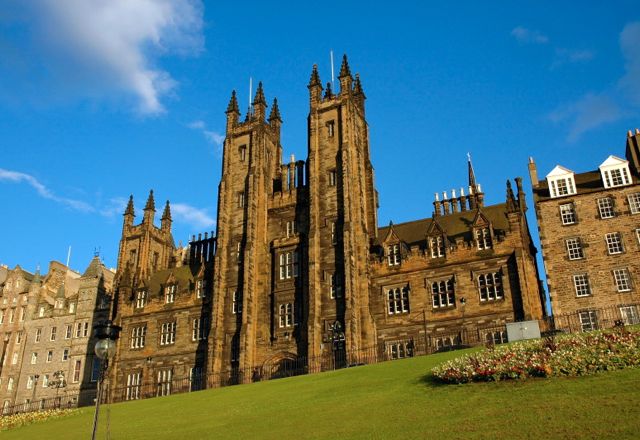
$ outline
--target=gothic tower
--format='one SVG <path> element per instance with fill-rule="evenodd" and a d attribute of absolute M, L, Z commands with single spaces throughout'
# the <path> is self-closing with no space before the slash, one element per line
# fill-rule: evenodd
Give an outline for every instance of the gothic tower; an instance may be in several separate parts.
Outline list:
<path fill-rule="evenodd" d="M 328 82 L 324 94 L 316 66 L 314 66 L 308 87 L 310 95 L 310 112 L 308 118 L 308 162 L 307 166 L 309 201 L 308 264 L 309 269 L 308 330 L 309 357 L 325 356 L 335 349 L 336 337 L 343 338 L 346 346 L 339 349 L 356 350 L 376 345 L 374 325 L 369 308 L 369 246 L 377 235 L 376 195 L 373 184 L 373 170 L 370 160 L 367 125 L 364 106 L 365 98 L 358 75 L 354 83 L 345 54 L 339 74 L 340 90 L 334 94 Z M 329 278 L 331 294 L 326 296 L 324 287 Z M 336 330 L 343 330 L 345 335 L 336 335 Z"/>

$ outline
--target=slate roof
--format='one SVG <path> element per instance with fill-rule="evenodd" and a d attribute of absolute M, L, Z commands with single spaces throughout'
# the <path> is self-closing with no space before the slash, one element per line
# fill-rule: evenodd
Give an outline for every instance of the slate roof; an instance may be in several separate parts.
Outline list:
<path fill-rule="evenodd" d="M 437 217 L 437 222 L 444 230 L 450 240 L 454 241 L 458 238 L 461 237 L 468 241 L 472 240 L 471 225 L 476 215 L 477 210 L 473 210 Z M 428 228 L 433 220 L 432 218 L 422 219 L 393 225 L 393 229 L 400 239 L 409 245 L 414 245 L 425 241 Z M 506 203 L 484 207 L 480 210 L 491 222 L 495 231 L 507 230 L 509 226 L 508 220 L 506 216 Z M 381 244 L 385 239 L 389 231 L 390 226 L 378 228 L 378 239 L 377 244 Z"/>
<path fill-rule="evenodd" d="M 199 271 L 199 266 L 192 267 L 188 265 L 172 268 L 156 272 L 150 278 L 147 283 L 148 290 L 150 294 L 159 293 L 164 285 L 172 274 L 178 285 L 180 290 L 189 287 L 190 285 L 195 279 Z"/>

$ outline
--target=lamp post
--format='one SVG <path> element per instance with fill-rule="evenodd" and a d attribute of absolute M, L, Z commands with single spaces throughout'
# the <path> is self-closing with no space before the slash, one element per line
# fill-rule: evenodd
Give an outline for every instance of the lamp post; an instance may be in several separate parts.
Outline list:
<path fill-rule="evenodd" d="M 115 341 L 118 338 L 121 327 L 115 325 L 108 320 L 94 325 L 95 335 L 98 340 L 95 346 L 95 354 L 100 359 L 101 363 L 97 387 L 96 400 L 96 405 L 93 424 L 92 436 L 92 440 L 95 440 L 96 436 L 100 405 L 103 391 L 103 384 L 109 361 L 115 355 L 116 345 Z"/>
<path fill-rule="evenodd" d="M 334 355 L 334 360 L 336 368 L 342 368 L 346 365 L 345 340 L 346 340 L 344 331 L 342 329 L 342 325 L 339 321 L 335 321 L 332 330 L 332 339 Z"/>

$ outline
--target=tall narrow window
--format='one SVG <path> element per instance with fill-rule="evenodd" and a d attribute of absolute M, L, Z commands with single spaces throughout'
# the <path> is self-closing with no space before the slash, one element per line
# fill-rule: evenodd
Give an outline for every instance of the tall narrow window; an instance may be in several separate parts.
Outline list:
<path fill-rule="evenodd" d="M 196 298 L 204 298 L 206 295 L 206 280 L 204 279 L 198 279 L 200 280 L 196 280 Z"/>
<path fill-rule="evenodd" d="M 84 322 L 83 325 L 83 331 L 82 335 L 83 337 L 87 337 L 89 333 L 89 324 L 88 322 Z"/>
<path fill-rule="evenodd" d="M 613 201 L 611 197 L 598 198 L 597 201 L 598 209 L 600 218 L 603 219 L 613 218 L 615 214 L 613 208 Z"/>
<path fill-rule="evenodd" d="M 296 235 L 297 233 L 297 228 L 295 220 L 291 220 L 286 222 L 286 237 L 290 237 Z"/>
<path fill-rule="evenodd" d="M 35 340 L 34 338 L 35 343 L 36 343 L 40 342 L 42 334 L 42 328 L 37 328 L 35 334 Z"/>
<path fill-rule="evenodd" d="M 157 396 L 167 396 L 171 394 L 172 373 L 172 369 L 159 370 L 158 373 Z"/>
<path fill-rule="evenodd" d="M 241 145 L 239 149 L 239 154 L 241 162 L 246 160 L 246 156 L 247 146 L 245 145 Z"/>
<path fill-rule="evenodd" d="M 232 312 L 233 314 L 237 314 L 242 313 L 242 302 L 241 295 L 237 292 L 239 291 L 234 291 L 232 294 Z"/>
<path fill-rule="evenodd" d="M 477 229 L 475 232 L 476 237 L 477 247 L 480 250 L 488 249 L 492 247 L 491 236 L 489 228 L 484 228 L 480 229 Z"/>
<path fill-rule="evenodd" d="M 175 300 L 176 284 L 170 284 L 165 287 L 165 304 L 173 303 Z"/>
<path fill-rule="evenodd" d="M 584 255 L 580 238 L 571 238 L 565 240 L 568 256 L 570 260 L 574 260 L 583 259 Z"/>
<path fill-rule="evenodd" d="M 622 268 L 620 269 L 614 269 L 613 272 L 614 281 L 618 292 L 627 292 L 631 290 L 631 283 L 630 276 L 629 272 L 627 268 Z"/>
<path fill-rule="evenodd" d="M 208 320 L 206 316 L 202 318 L 194 318 L 192 322 L 192 341 L 198 341 L 207 339 L 208 335 Z"/>
<path fill-rule="evenodd" d="M 590 289 L 589 282 L 587 274 L 577 274 L 573 276 L 574 286 L 577 298 L 578 297 L 590 296 Z"/>
<path fill-rule="evenodd" d="M 328 137 L 333 137 L 335 133 L 335 122 L 332 120 L 327 123 L 327 131 Z"/>
<path fill-rule="evenodd" d="M 298 276 L 298 251 L 290 251 L 288 252 L 284 252 L 279 255 L 279 279 L 282 280 L 290 279 Z"/>
<path fill-rule="evenodd" d="M 337 298 L 341 298 L 342 296 L 342 288 L 339 276 L 335 273 L 334 273 L 329 276 L 330 282 L 330 298 L 334 299 Z"/>
<path fill-rule="evenodd" d="M 388 265 L 391 266 L 396 266 L 400 264 L 401 260 L 400 249 L 400 245 L 398 244 L 394 244 L 387 247 L 387 255 Z"/>
<path fill-rule="evenodd" d="M 50 337 L 50 341 L 54 341 L 56 340 L 57 330 L 57 326 L 56 328 L 55 326 L 51 328 Z"/>
<path fill-rule="evenodd" d="M 237 207 L 239 208 L 243 208 L 245 205 L 245 193 L 243 192 L 238 192 L 237 195 Z"/>
<path fill-rule="evenodd" d="M 504 298 L 502 282 L 502 276 L 500 272 L 481 274 L 478 277 L 478 284 L 480 295 L 480 301 L 482 302 L 499 300 Z"/>
<path fill-rule="evenodd" d="M 25 318 L 26 311 L 25 307 L 21 307 L 20 310 L 19 321 L 22 322 L 26 319 Z"/>
<path fill-rule="evenodd" d="M 568 204 L 563 204 L 559 206 L 561 220 L 563 225 L 568 225 L 576 223 L 576 217 L 575 208 L 573 203 L 566 203 Z"/>
<path fill-rule="evenodd" d="M 74 366 L 73 379 L 72 379 L 74 383 L 76 383 L 80 381 L 81 371 L 82 361 L 80 360 L 76 360 Z"/>
<path fill-rule="evenodd" d="M 139 309 L 144 308 L 146 304 L 147 295 L 147 291 L 145 290 L 138 290 L 136 294 L 136 300 L 135 307 Z"/>
<path fill-rule="evenodd" d="M 335 169 L 329 171 L 329 186 L 335 186 L 337 183 L 337 174 Z"/>
<path fill-rule="evenodd" d="M 65 339 L 71 339 L 72 335 L 72 328 L 71 324 L 69 324 L 65 326 Z"/>
<path fill-rule="evenodd" d="M 330 225 L 331 231 L 331 243 L 332 245 L 336 245 L 337 243 L 337 233 L 336 222 L 334 221 L 332 221 Z"/>
<path fill-rule="evenodd" d="M 157 271 L 158 267 L 159 259 L 159 254 L 158 252 L 154 252 L 152 258 L 152 267 L 154 272 Z"/>
<path fill-rule="evenodd" d="M 432 283 L 432 302 L 433 308 L 439 308 L 455 306 L 455 300 L 454 281 L 453 277 L 446 280 L 438 281 Z"/>

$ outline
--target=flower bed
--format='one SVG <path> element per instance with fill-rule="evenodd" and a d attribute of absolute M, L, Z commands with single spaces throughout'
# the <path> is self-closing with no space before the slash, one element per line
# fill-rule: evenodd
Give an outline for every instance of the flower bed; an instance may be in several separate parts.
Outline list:
<path fill-rule="evenodd" d="M 0 416 L 0 431 L 11 429 L 33 423 L 61 417 L 69 415 L 77 411 L 77 409 L 51 409 L 47 410 L 21 413 L 5 416 Z"/>
<path fill-rule="evenodd" d="M 455 384 L 484 381 L 495 381 L 513 379 L 524 379 L 530 377 L 571 376 L 581 376 L 598 372 L 640 366 L 640 332 L 637 328 L 630 332 L 623 329 L 616 329 L 607 331 L 563 336 L 539 340 L 519 342 L 493 349 L 486 349 L 480 352 L 465 355 L 442 364 L 432 369 L 433 377 L 442 382 Z"/>

